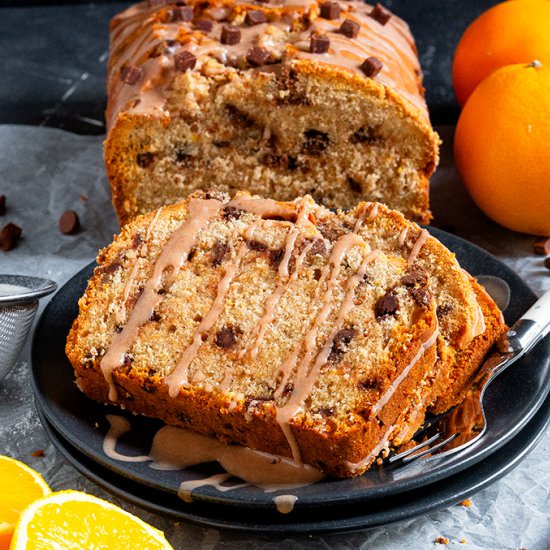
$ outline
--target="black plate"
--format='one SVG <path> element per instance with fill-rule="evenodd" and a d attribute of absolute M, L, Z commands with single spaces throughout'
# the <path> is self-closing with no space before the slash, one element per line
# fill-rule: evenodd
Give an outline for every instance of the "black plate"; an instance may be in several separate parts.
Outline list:
<path fill-rule="evenodd" d="M 414 462 L 407 466 L 391 466 L 374 469 L 357 478 L 344 480 L 324 480 L 314 485 L 292 490 L 299 498 L 296 507 L 302 509 L 340 506 L 388 497 L 430 484 L 470 467 L 495 451 L 519 432 L 541 406 L 550 388 L 550 338 L 547 338 L 527 357 L 497 378 L 486 392 L 487 432 L 478 442 L 465 450 L 449 457 L 431 459 Z M 102 451 L 103 437 L 107 430 L 106 414 L 121 414 L 119 409 L 97 404 L 80 393 L 74 385 L 73 372 L 64 352 L 65 338 L 77 311 L 77 300 L 83 293 L 93 268 L 92 263 L 70 280 L 56 295 L 43 313 L 35 334 L 32 356 L 35 395 L 46 418 L 71 445 L 98 464 L 124 477 L 155 489 L 175 494 L 182 481 L 205 477 L 221 470 L 216 464 L 206 464 L 176 472 L 160 472 L 143 463 L 126 463 L 110 459 Z M 455 253 L 463 266 L 474 275 L 486 275 L 502 278 L 511 289 L 511 301 L 504 313 L 508 323 L 512 322 L 533 303 L 535 296 L 513 271 L 481 249 L 457 237 L 432 228 L 431 232 Z M 255 487 L 246 487 L 223 493 L 211 487 L 201 487 L 193 492 L 194 498 L 203 502 L 253 508 L 274 508 L 272 496 Z M 121 439 L 118 450 L 125 454 L 147 454 L 154 433 L 162 424 L 158 421 L 126 414 L 135 429 Z"/>
<path fill-rule="evenodd" d="M 550 396 L 532 419 L 519 434 L 495 453 L 462 472 L 424 488 L 384 498 L 358 506 L 349 504 L 326 510 L 296 510 L 286 516 L 270 510 L 248 510 L 246 514 L 237 508 L 197 502 L 190 504 L 183 503 L 176 497 L 127 479 L 96 463 L 70 445 L 45 418 L 38 406 L 38 411 L 46 431 L 59 451 L 77 470 L 112 493 L 153 512 L 211 527 L 277 535 L 286 534 L 300 535 L 363 530 L 407 519 L 456 504 L 494 482 L 517 466 L 536 445 L 550 423 Z"/>

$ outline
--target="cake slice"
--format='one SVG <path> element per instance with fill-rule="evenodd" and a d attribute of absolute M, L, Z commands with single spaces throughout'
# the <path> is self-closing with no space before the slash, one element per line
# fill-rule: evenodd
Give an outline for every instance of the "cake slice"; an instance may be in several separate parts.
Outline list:
<path fill-rule="evenodd" d="M 68 336 L 66 352 L 75 370 L 78 387 L 91 398 L 236 443 L 314 465 L 330 475 L 348 477 L 364 472 L 383 449 L 411 437 L 428 407 L 444 395 L 448 406 L 458 399 L 461 385 L 502 329 L 499 310 L 480 307 L 474 284 L 445 247 L 402 215 L 376 203 L 362 203 L 351 211 L 334 214 L 307 196 L 288 203 L 241 194 L 233 198 L 217 193 L 197 192 L 186 200 L 134 219 L 98 257 L 98 266 L 79 305 L 81 310 Z"/>
<path fill-rule="evenodd" d="M 279 200 L 289 200 L 308 194 L 330 208 L 353 208 L 360 200 L 381 201 L 417 221 L 430 221 L 428 181 L 438 161 L 439 138 L 432 129 L 423 95 L 422 76 L 412 35 L 406 23 L 378 4 L 374 8 L 357 0 L 252 3 L 235 0 L 187 0 L 185 7 L 161 2 L 143 2 L 125 10 L 112 20 L 108 81 L 107 134 L 104 153 L 115 209 L 122 225 L 135 216 L 184 198 L 195 189 L 243 190 Z"/>

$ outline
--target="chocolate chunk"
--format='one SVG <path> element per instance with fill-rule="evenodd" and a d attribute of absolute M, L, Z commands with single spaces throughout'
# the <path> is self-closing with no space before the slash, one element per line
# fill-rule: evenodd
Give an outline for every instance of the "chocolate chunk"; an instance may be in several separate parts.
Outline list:
<path fill-rule="evenodd" d="M 21 236 L 22 232 L 21 228 L 15 224 L 10 222 L 4 226 L 0 232 L 0 248 L 6 252 L 14 249 L 18 242 Z"/>
<path fill-rule="evenodd" d="M 294 390 L 294 384 L 292 383 L 287 383 L 284 388 L 282 394 L 283 397 L 285 397 L 291 394 Z"/>
<path fill-rule="evenodd" d="M 353 143 L 365 143 L 374 144 L 379 139 L 374 133 L 374 129 L 366 127 L 362 127 L 351 135 L 350 140 Z"/>
<path fill-rule="evenodd" d="M 429 291 L 423 288 L 419 287 L 414 287 L 410 292 L 416 304 L 422 307 L 426 307 L 430 305 L 431 295 Z"/>
<path fill-rule="evenodd" d="M 161 316 L 156 310 L 154 310 L 151 315 L 149 319 L 152 322 L 156 322 L 160 321 L 162 317 Z"/>
<path fill-rule="evenodd" d="M 320 17 L 331 20 L 338 19 L 340 15 L 340 6 L 338 2 L 327 1 L 320 5 Z"/>
<path fill-rule="evenodd" d="M 196 29 L 206 33 L 208 33 L 212 31 L 214 25 L 212 21 L 205 19 L 199 19 L 193 24 Z"/>
<path fill-rule="evenodd" d="M 243 211 L 235 207 L 231 206 L 228 206 L 223 209 L 223 217 L 227 220 L 239 219 L 242 215 Z"/>
<path fill-rule="evenodd" d="M 174 59 L 175 65 L 176 70 L 183 72 L 193 69 L 195 67 L 197 59 L 195 55 L 188 51 L 183 51 L 174 55 Z"/>
<path fill-rule="evenodd" d="M 132 247 L 135 251 L 136 250 L 141 247 L 144 242 L 144 240 L 140 234 L 139 233 L 135 233 L 137 234 L 133 237 L 132 243 Z"/>
<path fill-rule="evenodd" d="M 124 66 L 121 70 L 120 76 L 122 81 L 127 84 L 132 85 L 136 84 L 142 77 L 143 73 L 143 69 L 134 65 L 130 65 L 128 66 Z"/>
<path fill-rule="evenodd" d="M 369 390 L 376 390 L 380 388 L 380 381 L 378 378 L 374 377 L 370 377 L 359 381 L 359 383 L 358 384 L 360 388 L 368 391 Z"/>
<path fill-rule="evenodd" d="M 227 45 L 234 45 L 239 43 L 241 39 L 241 31 L 237 28 L 230 26 L 223 26 L 221 34 L 221 43 Z"/>
<path fill-rule="evenodd" d="M 223 349 L 227 349 L 233 347 L 236 343 L 236 336 L 232 328 L 228 327 L 224 327 L 216 334 L 215 342 L 217 346 Z"/>
<path fill-rule="evenodd" d="M 180 6 L 175 8 L 172 12 L 172 21 L 177 21 L 188 22 L 192 20 L 194 15 L 193 8 L 192 6 Z"/>
<path fill-rule="evenodd" d="M 368 77 L 375 77 L 381 70 L 383 66 L 380 60 L 375 57 L 370 56 L 360 66 L 361 71 Z"/>
<path fill-rule="evenodd" d="M 328 134 L 324 132 L 315 129 L 311 129 L 304 132 L 304 135 L 306 139 L 302 147 L 302 151 L 309 154 L 314 155 L 320 155 L 328 146 L 330 142 Z"/>
<path fill-rule="evenodd" d="M 72 210 L 66 210 L 61 216 L 59 220 L 59 229 L 63 234 L 68 235 L 76 233 L 80 227 L 80 224 L 78 216 L 76 212 Z"/>
<path fill-rule="evenodd" d="M 544 263 L 544 267 L 545 265 L 546 269 L 550 270 L 550 256 L 546 258 L 545 257 Z"/>
<path fill-rule="evenodd" d="M 119 269 L 122 268 L 122 264 L 118 261 L 116 260 L 111 263 L 106 265 L 101 266 L 97 268 L 98 272 L 104 275 L 109 275 L 115 272 Z"/>
<path fill-rule="evenodd" d="M 453 305 L 448 303 L 445 304 L 437 305 L 436 314 L 438 318 L 446 315 L 452 311 L 453 309 Z"/>
<path fill-rule="evenodd" d="M 347 347 L 356 334 L 356 330 L 353 328 L 346 328 L 338 331 L 335 336 L 333 342 L 333 349 L 337 349 L 343 351 L 345 351 Z"/>
<path fill-rule="evenodd" d="M 247 62 L 251 65 L 256 66 L 260 66 L 264 65 L 269 61 L 271 56 L 268 50 L 264 48 L 256 46 L 252 46 L 247 52 L 246 57 Z"/>
<path fill-rule="evenodd" d="M 387 315 L 393 315 L 397 313 L 399 309 L 399 303 L 397 297 L 391 293 L 387 293 L 378 300 L 375 306 L 375 314 L 378 319 Z"/>
<path fill-rule="evenodd" d="M 139 167 L 144 168 L 146 168 L 151 165 L 155 158 L 155 154 L 150 152 L 145 152 L 143 153 L 138 153 L 136 157 L 136 161 Z"/>
<path fill-rule="evenodd" d="M 339 32 L 349 38 L 355 38 L 358 34 L 360 29 L 360 25 L 354 21 L 349 19 L 345 19 L 339 28 Z"/>
<path fill-rule="evenodd" d="M 217 241 L 214 245 L 212 250 L 213 256 L 212 262 L 214 266 L 221 265 L 225 257 L 230 250 L 228 245 L 219 241 Z"/>
<path fill-rule="evenodd" d="M 421 286 L 425 286 L 427 283 L 427 276 L 424 272 L 417 270 L 413 270 L 405 274 L 401 279 L 401 284 L 405 286 L 412 287 L 417 285 Z"/>
<path fill-rule="evenodd" d="M 356 193 L 361 193 L 362 189 L 360 183 L 352 177 L 348 176 L 347 178 L 347 182 L 351 190 Z"/>
<path fill-rule="evenodd" d="M 265 13 L 260 10 L 252 10 L 246 13 L 245 22 L 248 26 L 252 26 L 267 22 L 267 18 Z"/>
<path fill-rule="evenodd" d="M 246 242 L 248 246 L 251 250 L 261 251 L 265 251 L 269 247 L 265 243 L 255 240 L 250 240 Z"/>
<path fill-rule="evenodd" d="M 0 215 L 5 215 L 6 211 L 6 196 L 4 195 L 0 195 Z"/>
<path fill-rule="evenodd" d="M 535 253 L 541 255 L 546 255 L 544 256 L 550 255 L 550 238 L 541 237 L 534 240 L 533 246 Z M 1 197 L 0 200 L 1 203 Z"/>
<path fill-rule="evenodd" d="M 330 44 L 330 41 L 327 35 L 312 34 L 310 40 L 310 52 L 319 54 L 328 52 Z"/>
<path fill-rule="evenodd" d="M 240 110 L 236 107 L 228 103 L 225 107 L 228 113 L 230 118 L 235 122 L 241 124 L 242 126 L 247 128 L 255 125 L 255 121 L 251 119 L 248 115 Z"/>
<path fill-rule="evenodd" d="M 384 25 L 389 21 L 393 14 L 379 3 L 378 2 L 368 15 L 377 21 L 381 24 Z"/>
<path fill-rule="evenodd" d="M 277 267 L 282 259 L 284 255 L 284 249 L 280 248 L 281 249 L 270 250 L 270 259 L 275 268 L 276 267 Z"/>

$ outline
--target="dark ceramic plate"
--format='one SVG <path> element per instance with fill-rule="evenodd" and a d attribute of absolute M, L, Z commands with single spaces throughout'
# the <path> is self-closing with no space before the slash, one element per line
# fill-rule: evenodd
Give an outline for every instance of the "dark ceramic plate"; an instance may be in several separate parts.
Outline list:
<path fill-rule="evenodd" d="M 38 411 L 45 429 L 59 451 L 77 470 L 112 493 L 153 512 L 213 527 L 276 535 L 280 537 L 281 533 L 299 535 L 363 530 L 407 519 L 456 504 L 494 482 L 517 466 L 536 445 L 550 423 L 550 397 L 548 397 L 540 409 L 522 431 L 495 453 L 460 473 L 425 487 L 388 497 L 383 497 L 361 505 L 343 504 L 335 508 L 318 510 L 298 509 L 285 516 L 272 510 L 248 510 L 244 515 L 242 509 L 199 502 L 185 504 L 177 497 L 130 480 L 96 463 L 68 443 L 45 418 L 38 406 Z"/>
<path fill-rule="evenodd" d="M 70 445 L 102 467 L 135 482 L 175 495 L 181 482 L 206 477 L 222 471 L 217 464 L 206 464 L 175 472 L 153 470 L 145 463 L 128 463 L 110 459 L 102 451 L 103 438 L 107 430 L 106 414 L 126 414 L 134 429 L 119 441 L 118 451 L 127 455 L 148 454 L 154 432 L 162 425 L 159 421 L 123 413 L 116 407 L 99 405 L 85 397 L 74 385 L 73 372 L 64 352 L 65 339 L 77 311 L 77 301 L 84 291 L 93 268 L 91 263 L 70 280 L 54 297 L 43 313 L 34 336 L 32 356 L 33 381 L 36 398 L 45 417 Z M 490 455 L 519 432 L 542 405 L 550 388 L 550 338 L 547 338 L 528 356 L 498 377 L 487 390 L 485 400 L 488 424 L 488 431 L 476 444 L 450 457 L 436 457 L 411 463 L 406 466 L 390 466 L 374 469 L 357 478 L 344 480 L 324 480 L 314 485 L 292 490 L 298 497 L 295 509 L 322 508 L 365 503 L 424 487 L 472 466 Z M 435 229 L 429 230 L 458 255 L 459 262 L 472 274 L 488 276 L 510 292 L 510 303 L 504 312 L 507 323 L 512 323 L 534 302 L 535 296 L 513 271 L 481 249 L 459 238 Z M 251 486 L 224 492 L 206 486 L 193 490 L 194 499 L 203 503 L 251 508 L 274 509 L 273 495 Z"/>

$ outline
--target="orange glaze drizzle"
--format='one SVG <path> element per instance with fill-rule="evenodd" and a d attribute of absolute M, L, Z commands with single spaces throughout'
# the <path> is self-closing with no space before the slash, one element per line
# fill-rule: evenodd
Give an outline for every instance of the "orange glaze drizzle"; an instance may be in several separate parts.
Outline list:
<path fill-rule="evenodd" d="M 413 264 L 422 248 L 429 237 L 429 233 L 426 229 L 422 229 L 419 236 L 414 244 L 412 249 L 408 258 L 408 264 L 411 265 Z"/>
<path fill-rule="evenodd" d="M 171 272 L 166 280 L 168 286 L 175 280 L 191 249 L 194 245 L 198 235 L 207 225 L 210 220 L 216 216 L 223 205 L 219 200 L 190 199 L 189 204 L 189 212 L 185 221 L 177 228 L 168 241 L 155 264 L 153 273 L 146 283 L 143 291 L 136 303 L 122 331 L 114 334 L 109 348 L 99 364 L 109 388 L 108 395 L 109 401 L 116 401 L 118 397 L 112 376 L 113 370 L 123 365 L 126 352 L 130 349 L 137 337 L 141 326 L 147 322 L 162 297 L 158 292 L 161 288 L 163 274 L 171 267 Z"/>
<path fill-rule="evenodd" d="M 404 227 L 406 228 L 403 228 L 399 235 L 398 240 L 398 242 L 399 246 L 403 246 L 405 242 L 407 235 L 408 231 L 408 227 Z"/>

